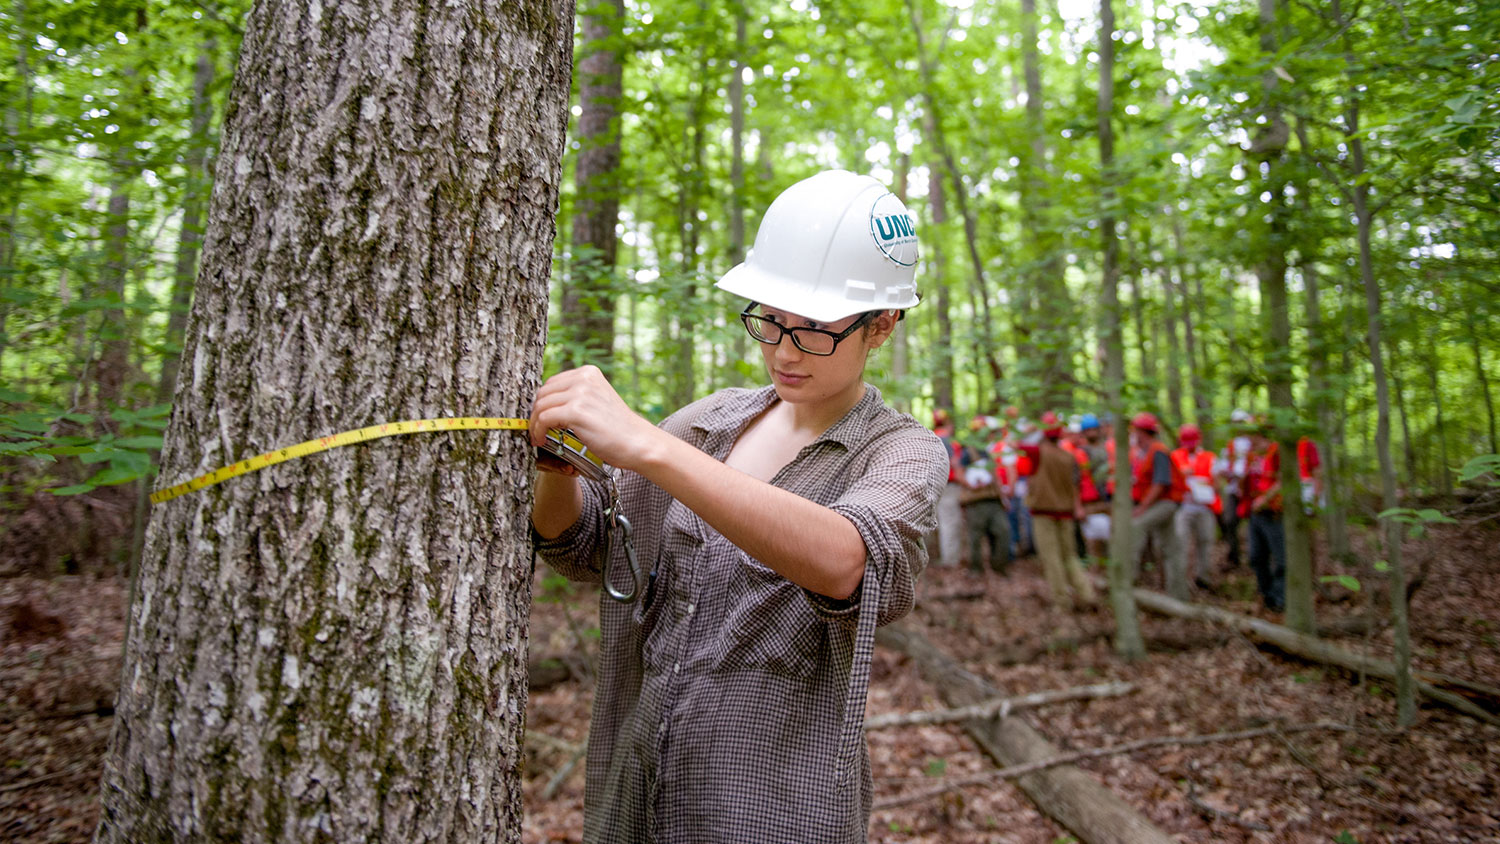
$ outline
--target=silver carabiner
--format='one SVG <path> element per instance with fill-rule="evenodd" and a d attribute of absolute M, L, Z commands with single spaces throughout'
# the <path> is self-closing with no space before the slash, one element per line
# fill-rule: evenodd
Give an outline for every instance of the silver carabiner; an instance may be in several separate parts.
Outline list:
<path fill-rule="evenodd" d="M 600 569 L 606 593 L 613 600 L 623 603 L 632 603 L 636 600 L 640 590 L 642 572 L 636 556 L 631 537 L 631 523 L 618 509 L 619 503 L 617 498 L 607 517 L 610 527 L 605 538 L 605 557 Z M 608 562 L 613 530 L 617 526 L 622 532 L 622 541 L 630 576 L 629 591 L 617 589 L 610 579 Z"/>

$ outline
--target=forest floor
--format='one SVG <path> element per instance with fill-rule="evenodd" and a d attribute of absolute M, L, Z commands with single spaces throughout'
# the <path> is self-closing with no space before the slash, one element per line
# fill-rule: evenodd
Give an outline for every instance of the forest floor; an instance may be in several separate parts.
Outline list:
<path fill-rule="evenodd" d="M 1142 615 L 1150 656 L 1137 664 L 1124 663 L 1112 653 L 1106 613 L 1060 614 L 1052 610 L 1035 558 L 1026 558 L 1004 576 L 933 567 L 923 576 L 918 608 L 903 622 L 1006 693 L 1018 694 L 1112 681 L 1133 683 L 1137 691 L 1121 697 L 1058 704 L 1020 714 L 1063 750 L 1097 748 L 1151 736 L 1203 734 L 1266 725 L 1336 720 L 1355 728 L 1187 747 L 1165 747 L 1088 761 L 1080 766 L 1181 842 L 1401 842 L 1500 841 L 1500 731 L 1439 707 L 1422 705 L 1414 729 L 1394 732 L 1395 704 L 1388 686 L 1290 658 L 1206 624 Z M 97 792 L 118 676 L 127 587 L 118 577 L 21 575 L 0 560 L 0 841 L 87 842 L 98 816 Z M 1426 571 L 1411 608 L 1415 665 L 1487 684 L 1500 685 L 1500 533 L 1493 525 L 1444 528 L 1406 546 L 1408 566 Z M 586 737 L 591 693 L 587 679 L 569 679 L 530 696 L 523 841 L 534 844 L 582 840 L 583 765 L 573 768 L 550 800 L 542 792 Z M 1009 782 L 970 787 L 873 815 L 870 838 L 876 842 L 1058 842 L 1072 840 Z M 873 730 L 869 737 L 877 800 L 927 788 L 949 777 L 990 769 L 992 764 L 957 725 Z M 562 588 L 540 567 L 532 623 L 533 654 L 564 654 L 580 677 L 578 653 L 595 648 L 596 590 Z M 945 705 L 905 657 L 877 648 L 869 714 L 938 709 Z M 1274 620 L 1254 603 L 1253 577 L 1242 565 L 1201 601 Z M 1355 615 L 1365 593 L 1319 602 L 1319 619 Z M 1338 638 L 1343 645 L 1389 655 L 1390 632 Z M 1160 589 L 1159 573 L 1147 572 L 1143 586 Z"/>

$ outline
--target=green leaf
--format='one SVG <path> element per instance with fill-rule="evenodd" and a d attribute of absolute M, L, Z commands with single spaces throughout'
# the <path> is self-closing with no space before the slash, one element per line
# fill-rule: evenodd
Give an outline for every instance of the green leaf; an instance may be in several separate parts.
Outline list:
<path fill-rule="evenodd" d="M 1376 572 L 1383 573 L 1388 573 L 1390 570 L 1389 562 L 1383 559 L 1379 559 L 1374 562 L 1373 567 Z"/>
<path fill-rule="evenodd" d="M 91 491 L 96 488 L 94 485 L 86 483 L 84 484 L 74 485 L 56 488 L 49 490 L 53 495 L 62 496 L 69 496 L 81 494 Z"/>
<path fill-rule="evenodd" d="M 1417 512 L 1417 517 L 1421 519 L 1424 523 L 1433 524 L 1456 524 L 1457 521 L 1435 509 L 1422 509 Z"/>
<path fill-rule="evenodd" d="M 80 454 L 80 462 L 87 464 L 93 464 L 105 462 L 111 460 L 116 456 L 117 452 L 110 448 L 100 448 L 97 447 L 85 453 Z"/>
<path fill-rule="evenodd" d="M 1361 589 L 1361 585 L 1357 578 L 1351 575 L 1343 574 L 1327 575 L 1320 577 L 1320 582 L 1327 583 L 1337 583 L 1352 592 L 1359 592 Z"/>
<path fill-rule="evenodd" d="M 30 395 L 6 388 L 0 388 L 0 401 L 16 403 L 22 403 L 30 401 Z"/>
<path fill-rule="evenodd" d="M 97 473 L 92 477 L 88 479 L 86 483 L 96 486 L 109 486 L 123 484 L 140 478 L 143 473 L 139 471 L 134 471 L 130 468 L 112 465 Z"/>
<path fill-rule="evenodd" d="M 113 446 L 121 448 L 159 450 L 163 447 L 163 438 L 158 435 L 141 435 L 123 438 L 112 443 Z"/>

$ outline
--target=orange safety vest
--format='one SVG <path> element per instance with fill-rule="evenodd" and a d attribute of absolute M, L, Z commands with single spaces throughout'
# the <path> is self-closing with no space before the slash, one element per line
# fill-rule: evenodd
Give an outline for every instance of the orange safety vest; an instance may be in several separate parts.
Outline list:
<path fill-rule="evenodd" d="M 1134 460 L 1134 484 L 1131 491 L 1132 500 L 1138 502 L 1144 499 L 1146 493 L 1152 484 L 1152 466 L 1155 453 L 1159 452 L 1168 457 L 1171 471 L 1171 481 L 1164 499 L 1180 503 L 1187 493 L 1187 484 L 1181 468 L 1171 458 L 1170 453 L 1163 443 L 1153 440 L 1144 453 L 1136 452 L 1131 455 L 1134 459 L 1138 453 L 1140 460 Z"/>
<path fill-rule="evenodd" d="M 1074 457 L 1080 468 L 1079 487 L 1081 503 L 1088 503 L 1100 500 L 1100 495 L 1091 474 L 1088 455 L 1086 451 L 1081 447 L 1068 440 L 1060 441 L 1060 446 Z"/>
<path fill-rule="evenodd" d="M 1199 477 L 1208 481 L 1209 485 L 1213 487 L 1213 470 L 1215 459 L 1214 453 L 1204 449 L 1199 449 L 1194 452 L 1180 446 L 1169 454 L 1180 471 L 1187 477 Z M 1222 500 L 1216 489 L 1210 508 L 1216 515 L 1222 513 Z"/>

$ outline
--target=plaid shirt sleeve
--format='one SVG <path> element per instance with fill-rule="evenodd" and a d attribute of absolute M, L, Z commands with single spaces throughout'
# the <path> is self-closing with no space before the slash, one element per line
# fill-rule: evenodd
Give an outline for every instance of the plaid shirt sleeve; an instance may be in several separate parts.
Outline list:
<path fill-rule="evenodd" d="M 916 581 L 925 567 L 927 558 L 922 536 L 935 528 L 935 506 L 946 482 L 947 456 L 940 440 L 923 428 L 899 428 L 868 445 L 869 463 L 859 478 L 830 508 L 849 520 L 858 530 L 867 548 L 865 579 L 879 579 L 877 625 L 886 625 L 906 615 L 914 605 Z M 819 614 L 831 619 L 853 619 L 858 613 L 860 595 L 865 591 L 863 585 L 853 598 L 842 603 L 809 592 L 809 601 Z"/>

